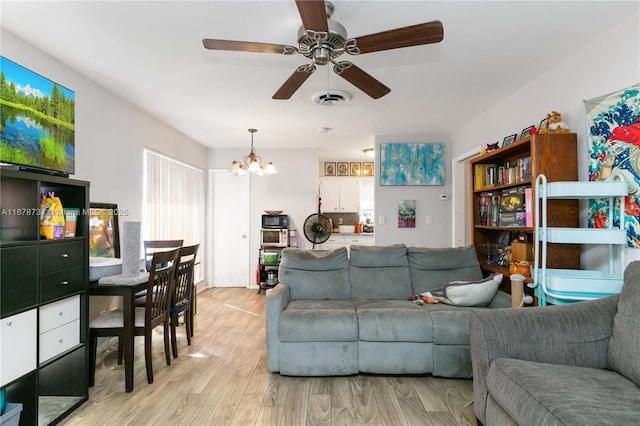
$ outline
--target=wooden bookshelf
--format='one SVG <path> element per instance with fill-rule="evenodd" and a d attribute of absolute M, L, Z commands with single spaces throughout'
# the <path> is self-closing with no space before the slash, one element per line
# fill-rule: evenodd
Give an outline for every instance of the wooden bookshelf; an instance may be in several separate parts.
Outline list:
<path fill-rule="evenodd" d="M 472 243 L 476 246 L 482 269 L 488 273 L 499 272 L 509 277 L 509 266 L 487 262 L 487 255 L 477 248 L 484 243 L 497 243 L 500 236 L 504 239 L 505 232 L 509 232 L 512 239 L 517 235 L 525 238 L 528 243 L 534 242 L 535 222 L 535 177 L 544 173 L 549 181 L 578 181 L 577 160 L 577 138 L 575 133 L 557 133 L 532 135 L 470 160 L 470 181 L 472 216 L 471 214 Z M 521 188 L 531 187 L 530 205 L 524 208 L 530 209 L 532 216 L 529 222 L 520 223 L 520 215 L 515 223 L 512 216 L 502 216 L 506 211 L 489 220 L 482 220 L 480 199 L 490 193 L 499 199 L 506 190 Z M 548 203 L 548 226 L 579 227 L 579 206 L 577 200 L 553 200 Z M 547 249 L 547 267 L 580 269 L 580 250 L 578 245 L 555 245 Z M 510 284 L 506 279 L 505 290 L 510 291 Z"/>

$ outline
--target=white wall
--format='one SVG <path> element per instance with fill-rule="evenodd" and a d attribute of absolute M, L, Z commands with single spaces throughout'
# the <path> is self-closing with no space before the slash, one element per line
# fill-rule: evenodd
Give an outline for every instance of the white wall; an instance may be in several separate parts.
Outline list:
<path fill-rule="evenodd" d="M 375 231 L 376 245 L 387 245 L 401 243 L 411 246 L 438 247 L 450 246 L 451 236 L 451 172 L 450 168 L 451 148 L 448 137 L 438 136 L 385 136 L 376 136 L 375 147 L 376 156 L 375 173 Z M 444 143 L 446 152 L 445 161 L 445 186 L 381 186 L 379 173 L 380 155 L 380 143 Z M 416 228 L 397 228 L 398 200 L 416 200 Z M 439 200 L 439 195 L 447 195 L 448 201 Z M 432 224 L 426 224 L 426 216 L 431 216 Z M 386 224 L 380 224 L 380 216 L 385 218 Z"/>
<path fill-rule="evenodd" d="M 461 127 L 452 136 L 453 156 L 458 155 L 480 144 L 500 140 L 505 136 L 515 133 L 530 125 L 537 125 L 552 109 L 561 112 L 566 123 L 578 135 L 578 171 L 580 180 L 588 180 L 588 147 L 584 105 L 583 100 L 600 96 L 640 82 L 640 13 L 619 23 L 617 27 L 598 39 L 588 44 L 578 52 L 567 52 L 566 59 L 549 72 L 542 75 L 487 112 Z M 607 252 L 592 248 L 583 253 L 583 267 L 601 269 L 608 256 Z M 627 260 L 640 259 L 640 250 L 629 248 L 626 253 Z M 581 217 L 583 224 L 585 214 L 583 210 Z M 470 226 L 466 223 L 460 226 Z"/>

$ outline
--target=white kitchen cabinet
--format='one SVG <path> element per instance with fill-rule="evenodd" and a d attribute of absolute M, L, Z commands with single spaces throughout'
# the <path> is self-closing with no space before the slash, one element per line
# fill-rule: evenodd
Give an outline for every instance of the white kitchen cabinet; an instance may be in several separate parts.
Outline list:
<path fill-rule="evenodd" d="M 31 310 L 1 319 L 0 344 L 0 363 L 1 367 L 0 380 L 0 387 L 20 377 L 36 368 L 37 328 L 37 309 L 31 309 Z"/>
<path fill-rule="evenodd" d="M 326 213 L 358 212 L 360 205 L 360 192 L 359 179 L 355 177 L 324 177 L 320 179 L 322 203 L 322 211 Z"/>

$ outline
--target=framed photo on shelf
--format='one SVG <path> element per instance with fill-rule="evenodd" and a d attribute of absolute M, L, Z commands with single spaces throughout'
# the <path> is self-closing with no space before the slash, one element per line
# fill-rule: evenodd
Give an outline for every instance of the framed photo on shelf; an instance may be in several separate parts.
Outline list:
<path fill-rule="evenodd" d="M 96 257 L 120 258 L 120 239 L 119 237 L 118 210 L 117 204 L 107 203 L 95 203 L 91 202 L 89 214 L 89 257 Z"/>
<path fill-rule="evenodd" d="M 523 129 L 521 134 L 520 139 L 524 138 L 533 134 L 535 129 L 536 129 L 535 125 L 532 125 L 528 127 Z"/>
<path fill-rule="evenodd" d="M 542 133 L 542 129 L 544 129 L 548 128 L 548 118 L 544 117 L 541 121 L 538 128 L 538 133 Z"/>
<path fill-rule="evenodd" d="M 337 162 L 336 169 L 336 175 L 339 176 L 349 176 L 349 163 L 347 162 Z"/>
<path fill-rule="evenodd" d="M 507 136 L 505 137 L 502 143 L 502 146 L 506 146 L 512 143 L 516 140 L 517 136 L 517 134 L 513 134 L 509 136 Z"/>
<path fill-rule="evenodd" d="M 374 162 L 363 162 L 362 165 L 362 175 L 365 176 L 373 176 L 374 174 Z"/>
<path fill-rule="evenodd" d="M 334 162 L 325 162 L 324 165 L 324 175 L 327 176 L 335 176 L 336 174 L 336 163 Z"/>
<path fill-rule="evenodd" d="M 361 163 L 359 162 L 350 162 L 350 175 L 353 176 L 360 176 L 361 174 Z"/>

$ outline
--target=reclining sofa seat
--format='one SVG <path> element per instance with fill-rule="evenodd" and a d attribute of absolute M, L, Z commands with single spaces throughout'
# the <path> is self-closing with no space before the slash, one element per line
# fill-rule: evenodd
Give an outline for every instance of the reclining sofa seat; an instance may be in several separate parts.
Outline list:
<path fill-rule="evenodd" d="M 356 312 L 350 300 L 349 265 L 346 247 L 332 251 L 311 251 L 299 250 L 291 251 L 282 259 L 279 270 L 279 282 L 291 284 L 285 286 L 279 285 L 269 291 L 269 294 L 282 292 L 288 294 L 289 298 L 267 297 L 266 304 L 266 324 L 268 353 L 274 352 L 268 359 L 268 371 L 279 371 L 282 375 L 303 376 L 348 375 L 358 374 L 358 337 Z M 280 306 L 281 301 L 287 307 Z"/>

